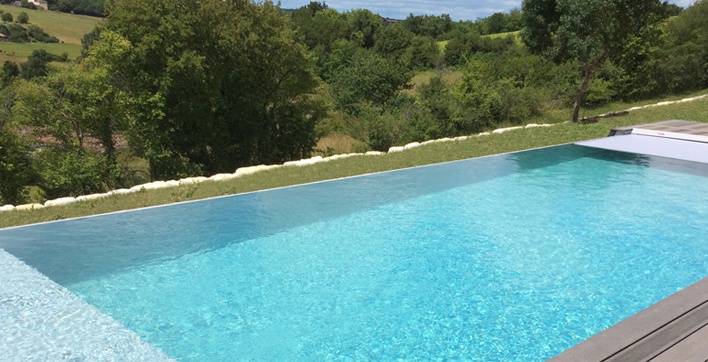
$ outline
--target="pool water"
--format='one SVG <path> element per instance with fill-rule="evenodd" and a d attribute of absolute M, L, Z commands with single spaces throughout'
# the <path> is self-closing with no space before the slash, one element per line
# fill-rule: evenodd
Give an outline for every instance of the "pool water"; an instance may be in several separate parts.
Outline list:
<path fill-rule="evenodd" d="M 481 360 L 545 360 L 708 275 L 708 213 L 707 165 L 638 156 L 568 145 L 176 205 L 8 230 L 0 233 L 0 246 L 69 289 L 174 358 L 184 361 L 242 360 Z"/>

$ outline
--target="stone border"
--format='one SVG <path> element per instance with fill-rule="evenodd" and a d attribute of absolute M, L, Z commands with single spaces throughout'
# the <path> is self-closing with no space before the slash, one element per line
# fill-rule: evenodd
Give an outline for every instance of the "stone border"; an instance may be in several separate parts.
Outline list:
<path fill-rule="evenodd" d="M 334 160 L 358 156 L 377 156 L 386 154 L 387 152 L 369 151 L 365 153 L 358 153 L 340 154 L 327 157 L 317 156 L 306 159 L 285 162 L 284 164 L 251 166 L 239 168 L 233 173 L 225 173 L 213 175 L 209 177 L 191 177 L 179 180 L 157 181 L 134 186 L 129 189 L 120 189 L 107 192 L 76 197 L 64 197 L 47 201 L 43 204 L 8 205 L 0 206 L 0 212 L 17 210 L 19 211 L 40 209 L 46 207 L 65 205 L 77 202 L 98 199 L 114 195 L 127 194 L 142 191 L 196 184 L 207 181 L 222 181 L 281 167 L 296 166 L 301 167 Z M 474 137 L 486 136 L 494 134 L 500 134 L 505 132 L 531 128 L 556 126 L 557 124 L 540 124 L 532 123 L 524 126 L 518 126 L 503 128 L 499 128 L 489 132 L 483 132 L 473 135 L 438 139 L 421 142 L 414 142 L 401 146 L 390 147 L 387 153 L 396 153 L 434 143 L 461 141 Z M 600 118 L 608 117 L 620 114 L 625 114 L 637 110 L 699 100 L 708 98 L 708 94 L 687 98 L 681 100 L 660 102 L 643 106 L 633 107 L 623 111 L 606 113 L 596 116 Z"/>

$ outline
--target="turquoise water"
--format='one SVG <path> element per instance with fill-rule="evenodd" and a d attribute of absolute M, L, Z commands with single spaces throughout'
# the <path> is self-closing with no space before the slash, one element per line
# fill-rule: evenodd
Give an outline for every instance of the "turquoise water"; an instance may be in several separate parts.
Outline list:
<path fill-rule="evenodd" d="M 0 245 L 120 322 L 173 357 L 185 361 L 242 360 L 513 360 L 522 361 L 545 360 L 708 275 L 708 202 L 708 168 L 703 165 L 568 146 L 550 148 L 237 196 L 10 230 L 0 232 Z"/>

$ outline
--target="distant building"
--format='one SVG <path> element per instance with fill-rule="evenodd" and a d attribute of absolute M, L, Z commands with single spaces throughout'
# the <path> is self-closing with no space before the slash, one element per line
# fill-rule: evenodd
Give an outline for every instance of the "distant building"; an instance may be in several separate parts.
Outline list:
<path fill-rule="evenodd" d="M 48 4 L 46 0 L 27 0 L 27 2 L 32 4 L 36 6 L 39 10 L 39 8 L 46 10 L 48 10 Z M 22 2 L 20 1 L 16 1 L 12 3 L 12 5 L 17 6 L 22 6 Z"/>
<path fill-rule="evenodd" d="M 33 4 L 37 7 L 46 10 L 48 9 L 48 5 L 47 1 L 43 0 L 28 0 L 28 2 Z"/>

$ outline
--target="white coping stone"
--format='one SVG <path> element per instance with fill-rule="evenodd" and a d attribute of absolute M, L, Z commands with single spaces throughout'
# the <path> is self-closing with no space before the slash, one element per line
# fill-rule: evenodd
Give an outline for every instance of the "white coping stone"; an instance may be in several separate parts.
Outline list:
<path fill-rule="evenodd" d="M 110 191 L 109 193 L 101 193 L 86 195 L 78 196 L 75 201 L 82 201 L 93 200 L 103 198 L 111 195 Z"/>
<path fill-rule="evenodd" d="M 539 124 L 533 123 L 529 124 L 528 124 L 523 128 L 535 128 L 540 127 Z"/>
<path fill-rule="evenodd" d="M 491 133 L 489 132 L 482 132 L 477 135 L 479 136 L 484 136 L 491 135 Z"/>
<path fill-rule="evenodd" d="M 183 179 L 179 180 L 179 184 L 181 185 L 186 184 L 197 184 L 205 181 L 209 179 L 208 178 L 203 176 L 198 176 L 200 177 L 190 177 Z"/>
<path fill-rule="evenodd" d="M 632 107 L 627 110 L 628 111 L 634 111 L 642 109 L 644 107 L 638 106 L 634 106 L 636 107 Z"/>
<path fill-rule="evenodd" d="M 498 134 L 513 130 L 521 129 L 524 127 L 522 126 L 516 126 L 515 127 L 511 127 L 496 129 L 491 133 Z"/>
<path fill-rule="evenodd" d="M 144 189 L 146 184 L 139 184 L 141 185 L 136 185 L 130 188 L 129 190 L 132 192 L 140 191 Z"/>
<path fill-rule="evenodd" d="M 409 143 L 402 147 L 406 150 L 419 147 L 421 145 L 420 142 L 412 142 L 410 143 Z"/>
<path fill-rule="evenodd" d="M 169 187 L 174 187 L 179 186 L 180 182 L 176 180 L 169 180 L 165 182 L 168 188 Z"/>
<path fill-rule="evenodd" d="M 240 176 L 244 175 L 248 175 L 263 171 L 274 168 L 280 167 L 280 165 L 268 165 L 270 166 L 262 165 L 258 165 L 256 166 L 251 166 L 238 168 L 235 172 L 236 175 Z"/>
<path fill-rule="evenodd" d="M 36 203 L 32 203 L 34 204 L 28 204 L 20 205 L 15 207 L 16 210 L 26 211 L 29 210 L 40 209 L 44 208 L 44 205 Z"/>
<path fill-rule="evenodd" d="M 133 188 L 129 189 L 119 189 L 111 191 L 110 190 L 110 194 L 116 195 L 117 194 L 119 195 L 132 193 L 140 190 L 138 189 L 133 189 L 138 186 L 134 186 Z"/>
<path fill-rule="evenodd" d="M 454 140 L 457 141 L 461 141 L 466 140 L 470 137 L 466 136 L 458 136 L 460 137 L 455 137 Z"/>
<path fill-rule="evenodd" d="M 53 200 L 49 200 L 44 203 L 44 206 L 47 207 L 64 205 L 76 202 L 76 198 L 72 197 L 64 197 L 62 198 L 55 199 Z"/>
<path fill-rule="evenodd" d="M 367 156 L 375 156 L 384 155 L 385 153 L 386 152 L 376 151 L 368 151 L 364 154 Z"/>
<path fill-rule="evenodd" d="M 450 138 L 446 137 L 445 138 L 441 138 L 433 141 L 437 142 L 450 142 L 454 141 L 454 138 Z"/>
<path fill-rule="evenodd" d="M 430 144 L 438 142 L 439 141 L 432 139 L 434 140 L 428 140 L 420 143 L 421 146 Z"/>
<path fill-rule="evenodd" d="M 11 211 L 15 210 L 15 206 L 10 204 L 8 204 L 0 207 L 0 212 L 5 211 Z"/>
<path fill-rule="evenodd" d="M 142 185 L 145 190 L 151 190 L 165 188 L 170 186 L 164 181 L 155 181 L 153 182 Z"/>
<path fill-rule="evenodd" d="M 347 154 L 338 154 L 330 156 L 324 159 L 325 161 L 329 161 L 347 158 L 358 156 L 367 155 L 363 153 L 349 153 Z M 375 151 L 368 151 L 371 152 L 377 152 Z"/>
<path fill-rule="evenodd" d="M 0 249 L 0 314 L 2 318 L 0 325 L 0 351 L 3 361 L 58 361 L 62 360 L 81 361 L 170 361 L 169 357 L 159 349 L 143 341 L 135 332 L 131 331 L 12 255 Z"/>
<path fill-rule="evenodd" d="M 322 156 L 317 156 L 307 159 L 301 159 L 301 160 L 285 162 L 283 165 L 286 166 L 305 166 L 323 162 L 327 162 L 326 161 Z"/>
<path fill-rule="evenodd" d="M 404 148 L 403 146 L 394 146 L 389 148 L 388 153 L 401 152 L 405 149 Z"/>
<path fill-rule="evenodd" d="M 209 177 L 209 180 L 214 181 L 220 181 L 233 179 L 239 177 L 239 175 L 228 173 L 223 173 L 219 174 L 216 174 Z"/>

